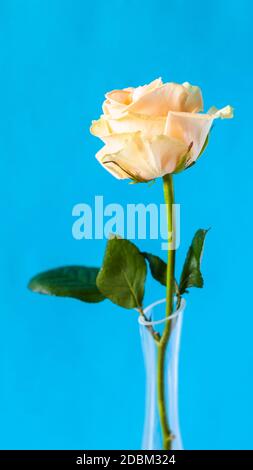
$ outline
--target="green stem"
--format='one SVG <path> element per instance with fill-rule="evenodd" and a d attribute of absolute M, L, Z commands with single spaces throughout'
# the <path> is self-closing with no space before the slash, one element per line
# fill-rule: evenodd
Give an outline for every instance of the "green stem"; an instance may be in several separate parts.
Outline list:
<path fill-rule="evenodd" d="M 170 450 L 172 445 L 173 437 L 168 420 L 166 407 L 165 384 L 164 379 L 166 350 L 171 330 L 171 321 L 166 321 L 165 327 L 161 338 L 157 346 L 158 350 L 157 359 L 157 383 L 158 403 L 158 407 L 164 450 Z M 167 273 L 166 290 L 166 317 L 172 314 L 173 307 L 174 278 L 175 264 L 175 249 L 168 249 Z M 172 236 L 175 237 L 175 233 L 173 225 L 173 210 L 174 196 L 172 175 L 167 175 L 163 177 L 164 187 L 164 196 L 167 209 L 168 235 L 168 244 Z"/>
<path fill-rule="evenodd" d="M 173 222 L 173 211 L 174 197 L 173 182 L 172 175 L 167 175 L 163 177 L 164 185 L 164 197 L 167 208 L 168 237 L 168 244 L 171 238 L 175 239 L 175 228 Z M 166 316 L 170 315 L 173 309 L 173 297 L 174 287 L 175 255 L 175 250 L 168 248 L 167 274 L 166 285 Z M 168 321 L 167 324 L 171 324 Z"/>

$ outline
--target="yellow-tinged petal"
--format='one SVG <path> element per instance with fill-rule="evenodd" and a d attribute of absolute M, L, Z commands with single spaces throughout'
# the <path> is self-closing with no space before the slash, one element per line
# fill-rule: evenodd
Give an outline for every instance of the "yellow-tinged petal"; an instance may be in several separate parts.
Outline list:
<path fill-rule="evenodd" d="M 107 135 L 111 133 L 111 131 L 107 120 L 106 120 L 102 117 L 98 120 L 93 120 L 90 129 L 91 134 L 92 134 L 101 138 L 105 135 Z"/>
<path fill-rule="evenodd" d="M 235 110 L 229 105 L 226 106 L 219 110 L 215 107 L 214 106 L 210 108 L 207 114 L 213 117 L 214 118 L 228 119 L 233 118 L 234 114 L 233 111 Z"/>
<path fill-rule="evenodd" d="M 126 105 L 128 105 L 132 102 L 132 98 L 133 92 L 131 89 L 124 89 L 120 90 L 114 90 L 110 92 L 105 95 L 107 100 L 115 102 Z"/>

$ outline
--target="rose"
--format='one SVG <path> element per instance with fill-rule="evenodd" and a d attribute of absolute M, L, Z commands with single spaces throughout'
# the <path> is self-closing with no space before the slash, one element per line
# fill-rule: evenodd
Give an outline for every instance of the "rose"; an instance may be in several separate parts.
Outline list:
<path fill-rule="evenodd" d="M 193 164 L 199 157 L 206 143 L 214 118 L 233 118 L 233 110 L 229 105 L 219 110 L 213 107 L 205 115 L 198 112 L 203 110 L 203 101 L 200 87 L 192 86 L 187 82 L 182 84 L 170 83 L 163 84 L 160 78 L 147 85 L 138 87 L 112 91 L 106 94 L 106 99 L 103 105 L 103 114 L 98 121 L 92 121 L 91 133 L 101 138 L 105 145 L 95 156 L 105 168 L 116 177 L 120 179 L 130 178 L 136 181 L 148 181 L 164 175 L 181 171 Z"/>

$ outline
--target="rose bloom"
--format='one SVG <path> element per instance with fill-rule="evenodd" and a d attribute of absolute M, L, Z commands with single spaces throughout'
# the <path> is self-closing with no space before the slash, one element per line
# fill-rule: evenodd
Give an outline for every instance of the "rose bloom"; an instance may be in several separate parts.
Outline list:
<path fill-rule="evenodd" d="M 135 181 L 144 182 L 167 174 L 179 172 L 192 165 L 199 157 L 206 144 L 213 121 L 217 118 L 233 118 L 233 111 L 230 105 L 218 110 L 213 107 L 205 114 L 198 113 L 204 109 L 201 89 L 186 82 L 181 85 L 174 83 L 165 83 L 159 78 L 146 85 L 135 88 L 128 88 L 112 91 L 106 94 L 106 99 L 103 104 L 103 114 L 98 121 L 92 121 L 91 133 L 101 139 L 106 145 L 95 155 L 99 162 L 111 173 L 117 178 L 122 179 L 130 178 Z"/>

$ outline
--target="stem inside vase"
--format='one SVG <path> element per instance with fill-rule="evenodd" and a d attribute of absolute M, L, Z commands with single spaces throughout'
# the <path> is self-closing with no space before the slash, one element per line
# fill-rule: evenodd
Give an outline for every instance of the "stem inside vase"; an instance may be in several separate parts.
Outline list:
<path fill-rule="evenodd" d="M 183 312 L 185 308 L 185 301 L 183 298 L 180 306 L 170 317 L 164 317 L 164 310 L 166 299 L 162 299 L 147 307 L 144 311 L 146 317 L 151 318 L 148 322 L 143 317 L 139 317 L 140 331 L 145 364 L 146 368 L 146 409 L 142 448 L 144 450 L 163 450 L 168 447 L 173 450 L 182 449 L 182 443 L 179 423 L 178 410 L 178 361 L 180 342 L 181 329 L 183 317 Z M 165 440 L 164 430 L 161 425 L 161 410 L 159 410 L 158 389 L 157 379 L 158 375 L 158 354 L 159 350 L 147 326 L 151 326 L 157 331 L 163 330 L 169 321 L 171 325 L 170 336 L 165 350 L 163 376 L 164 404 L 166 412 L 166 417 L 170 425 L 170 430 L 172 439 Z"/>

